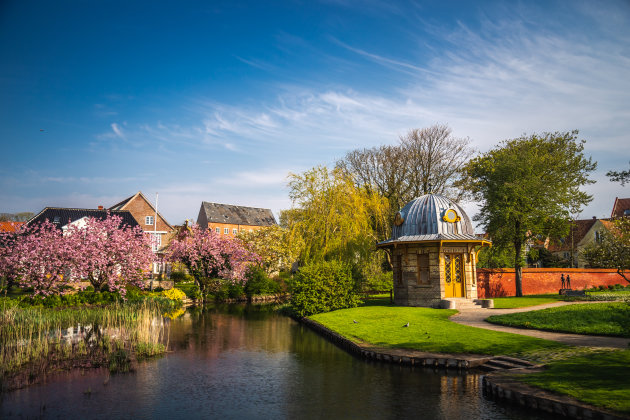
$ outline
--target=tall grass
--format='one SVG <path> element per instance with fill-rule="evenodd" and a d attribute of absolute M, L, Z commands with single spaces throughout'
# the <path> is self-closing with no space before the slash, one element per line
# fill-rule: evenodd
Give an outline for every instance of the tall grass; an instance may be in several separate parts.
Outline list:
<path fill-rule="evenodd" d="M 122 353 L 139 358 L 156 355 L 165 351 L 164 341 L 167 336 L 167 326 L 164 322 L 158 304 L 151 301 L 145 301 L 136 305 L 120 304 L 104 307 L 85 307 L 61 309 L 50 309 L 39 307 L 20 307 L 13 301 L 5 298 L 0 307 L 0 376 L 4 379 L 27 368 L 30 376 L 44 373 L 52 364 L 82 359 L 85 363 L 98 365 L 109 362 L 110 368 L 117 370 L 121 368 L 117 362 L 112 365 L 111 361 L 120 361 Z"/>

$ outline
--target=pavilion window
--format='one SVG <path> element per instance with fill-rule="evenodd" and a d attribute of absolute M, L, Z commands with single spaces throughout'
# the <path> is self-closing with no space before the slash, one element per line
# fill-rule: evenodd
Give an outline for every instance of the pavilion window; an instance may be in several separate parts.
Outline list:
<path fill-rule="evenodd" d="M 429 276 L 429 254 L 417 254 L 417 284 L 421 285 L 425 285 L 430 283 Z"/>

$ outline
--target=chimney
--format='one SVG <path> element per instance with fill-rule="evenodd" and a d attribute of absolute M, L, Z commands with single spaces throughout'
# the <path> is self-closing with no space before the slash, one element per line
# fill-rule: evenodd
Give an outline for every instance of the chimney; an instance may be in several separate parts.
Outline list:
<path fill-rule="evenodd" d="M 597 219 L 596 216 L 592 216 L 592 219 L 595 220 Z"/>
<path fill-rule="evenodd" d="M 105 208 L 101 205 L 99 205 L 98 208 L 99 210 L 103 210 Z"/>

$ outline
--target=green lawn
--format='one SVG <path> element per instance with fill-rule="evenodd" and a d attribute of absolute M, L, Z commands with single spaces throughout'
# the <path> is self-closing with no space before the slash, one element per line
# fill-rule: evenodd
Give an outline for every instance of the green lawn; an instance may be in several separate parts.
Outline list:
<path fill-rule="evenodd" d="M 630 358 L 630 350 L 597 353 L 549 363 L 545 371 L 516 377 L 516 379 L 531 385 L 570 396 L 587 403 L 625 413 L 630 413 Z"/>
<path fill-rule="evenodd" d="M 376 346 L 414 349 L 431 352 L 454 353 L 469 353 L 493 355 L 517 354 L 538 349 L 566 347 L 560 343 L 513 334 L 492 331 L 456 324 L 447 318 L 457 312 L 452 310 L 390 306 L 365 306 L 314 315 L 310 318 L 339 333 L 352 341 L 369 343 Z M 408 322 L 410 327 L 404 327 Z"/>
<path fill-rule="evenodd" d="M 506 309 L 526 307 L 539 305 L 548 303 L 552 303 L 563 300 L 564 296 L 557 294 L 545 294 L 541 295 L 532 295 L 520 297 L 505 297 L 493 298 L 494 302 L 494 308 L 499 309 Z"/>
<path fill-rule="evenodd" d="M 583 334 L 630 337 L 630 304 L 623 302 L 580 304 L 544 309 L 536 311 L 490 316 L 486 321 L 507 326 Z"/>

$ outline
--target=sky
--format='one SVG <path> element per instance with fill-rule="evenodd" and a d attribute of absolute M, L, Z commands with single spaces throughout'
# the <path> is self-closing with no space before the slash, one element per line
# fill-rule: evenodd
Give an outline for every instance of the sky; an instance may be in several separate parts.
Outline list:
<path fill-rule="evenodd" d="M 606 171 L 628 169 L 630 158 L 630 4 L 627 0 L 581 1 L 452 1 L 432 2 L 327 0 L 162 2 L 158 1 L 5 1 L 0 2 L 0 212 L 38 212 L 46 206 L 89 208 L 112 205 L 140 191 L 153 200 L 159 192 L 159 210 L 172 225 L 196 218 L 202 201 L 270 208 L 276 214 L 291 207 L 286 176 L 323 164 L 331 167 L 350 150 L 396 143 L 409 129 L 447 123 L 456 137 L 468 137 L 479 152 L 485 152 L 507 139 L 535 133 L 578 130 L 580 138 L 586 140 L 585 153 L 599 163 L 591 177 L 598 182 L 585 188 L 594 198 L 579 217 L 609 217 L 615 197 L 630 197 L 630 187 L 609 182 Z M 464 204 L 471 216 L 477 211 L 476 203 Z"/>

